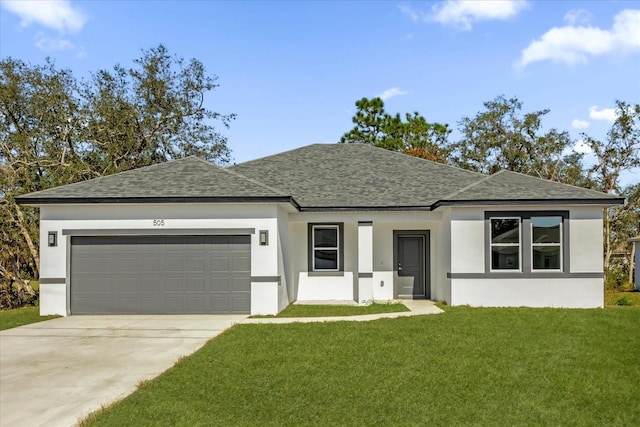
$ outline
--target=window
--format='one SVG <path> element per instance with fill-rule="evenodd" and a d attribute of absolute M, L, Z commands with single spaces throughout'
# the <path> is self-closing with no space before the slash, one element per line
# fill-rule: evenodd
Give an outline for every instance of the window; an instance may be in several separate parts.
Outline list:
<path fill-rule="evenodd" d="M 531 217 L 532 253 L 532 270 L 562 270 L 562 217 Z"/>
<path fill-rule="evenodd" d="M 491 218 L 491 270 L 520 270 L 520 244 L 521 240 L 520 223 L 520 218 Z"/>
<path fill-rule="evenodd" d="M 568 255 L 568 231 L 567 227 L 569 216 L 567 211 L 505 211 L 501 212 L 485 212 L 487 240 L 486 245 L 486 272 L 507 272 L 528 274 L 550 272 L 569 272 Z"/>
<path fill-rule="evenodd" d="M 343 246 L 342 241 L 343 238 L 342 223 L 336 224 L 310 224 L 309 241 L 309 271 L 334 272 L 343 271 L 343 265 L 342 250 Z"/>

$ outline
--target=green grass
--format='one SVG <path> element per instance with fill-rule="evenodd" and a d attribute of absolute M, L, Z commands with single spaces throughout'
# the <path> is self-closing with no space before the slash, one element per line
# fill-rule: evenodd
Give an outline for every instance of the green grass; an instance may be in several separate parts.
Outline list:
<path fill-rule="evenodd" d="M 0 310 L 0 330 L 4 330 L 24 325 L 43 321 L 61 316 L 39 316 L 39 307 L 33 306 L 20 308 L 5 310 Z"/>
<path fill-rule="evenodd" d="M 291 304 L 276 316 L 251 316 L 254 317 L 280 317 L 284 318 L 307 317 L 319 317 L 348 316 L 399 312 L 405 312 L 410 310 L 404 304 L 400 303 L 374 303 L 365 306 L 343 305 L 319 305 Z"/>
<path fill-rule="evenodd" d="M 625 307 L 632 307 L 637 309 L 640 308 L 640 292 L 636 291 L 615 292 L 611 292 L 607 291 L 604 295 L 605 299 L 605 306 L 611 306 L 616 307 L 620 306 Z M 622 300 L 626 301 L 626 304 L 619 302 Z"/>
<path fill-rule="evenodd" d="M 138 391 L 117 404 L 91 416 L 85 425 L 98 426 L 209 426 L 331 426 L 514 425 L 573 425 L 577 426 L 640 425 L 640 332 L 640 310 L 597 309 L 585 310 L 446 307 L 444 314 L 362 322 L 343 322 L 272 325 L 237 325 L 209 343 L 191 357 L 182 360 L 155 380 L 143 384 Z"/>

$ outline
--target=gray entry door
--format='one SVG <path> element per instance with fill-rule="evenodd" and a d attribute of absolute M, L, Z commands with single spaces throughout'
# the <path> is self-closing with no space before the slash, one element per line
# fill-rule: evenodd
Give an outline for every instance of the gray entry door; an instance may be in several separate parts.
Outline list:
<path fill-rule="evenodd" d="M 425 231 L 421 232 L 412 232 L 408 233 L 396 232 L 396 258 L 397 278 L 395 290 L 397 298 L 430 299 L 429 268 L 428 259 L 429 237 L 429 233 Z"/>
<path fill-rule="evenodd" d="M 71 265 L 70 306 L 72 314 L 185 314 L 250 313 L 250 236 L 73 236 L 71 240 Z"/>

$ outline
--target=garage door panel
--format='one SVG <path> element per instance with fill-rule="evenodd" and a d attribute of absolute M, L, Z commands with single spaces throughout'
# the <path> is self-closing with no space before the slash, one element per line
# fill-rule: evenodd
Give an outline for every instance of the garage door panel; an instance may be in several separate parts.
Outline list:
<path fill-rule="evenodd" d="M 250 293 L 242 293 L 244 294 L 234 296 L 232 300 L 232 310 L 237 312 L 241 312 L 245 310 L 250 310 Z"/>
<path fill-rule="evenodd" d="M 185 280 L 185 291 L 189 293 L 198 292 L 203 293 L 207 288 L 207 284 L 205 278 L 201 277 L 197 277 L 191 278 L 187 277 Z"/>
<path fill-rule="evenodd" d="M 208 266 L 207 261 L 204 257 L 198 256 L 194 253 L 195 254 L 190 256 L 186 261 L 186 271 L 189 272 L 195 271 L 196 272 L 205 271 L 209 269 Z"/>
<path fill-rule="evenodd" d="M 221 313 L 227 313 L 233 308 L 230 305 L 230 299 L 227 295 L 223 297 L 219 297 L 213 296 L 210 299 L 211 312 L 216 314 Z"/>
<path fill-rule="evenodd" d="M 187 296 L 184 300 L 185 304 L 185 311 L 190 312 L 202 312 L 207 310 L 208 303 L 207 298 L 197 297 L 191 297 Z"/>
<path fill-rule="evenodd" d="M 250 309 L 250 294 L 244 292 L 250 289 L 250 236 L 102 236 L 88 237 L 72 236 L 71 262 L 71 314 L 108 314 L 165 313 L 169 314 L 222 313 L 248 313 Z M 242 295 L 238 297 L 236 291 L 241 291 Z M 236 268 L 247 269 L 240 272 Z"/>
<path fill-rule="evenodd" d="M 243 271 L 244 272 L 250 272 L 251 266 L 250 257 L 246 256 L 236 256 L 231 259 L 231 270 L 237 272 Z"/>
<path fill-rule="evenodd" d="M 251 288 L 251 286 L 250 277 L 248 281 L 246 276 L 237 277 L 239 276 L 233 276 L 230 281 L 232 289 L 237 292 L 239 291 L 250 292 Z"/>

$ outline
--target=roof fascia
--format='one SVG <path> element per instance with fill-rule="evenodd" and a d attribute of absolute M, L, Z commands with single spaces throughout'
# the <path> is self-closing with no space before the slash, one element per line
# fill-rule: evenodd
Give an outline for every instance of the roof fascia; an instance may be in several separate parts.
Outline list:
<path fill-rule="evenodd" d="M 67 197 L 28 197 L 24 198 L 19 196 L 15 198 L 17 204 L 33 206 L 46 205 L 85 204 L 144 204 L 155 203 L 159 204 L 172 203 L 289 203 L 300 211 L 300 206 L 294 198 L 289 196 L 246 197 L 128 197 L 124 198 L 112 197 L 73 198 Z"/>
<path fill-rule="evenodd" d="M 429 206 L 351 206 L 315 207 L 305 207 L 300 207 L 300 212 L 347 212 L 370 211 L 430 211 L 433 209 Z"/>
<path fill-rule="evenodd" d="M 432 205 L 432 211 L 442 206 L 486 206 L 509 205 L 538 205 L 542 204 L 549 205 L 599 205 L 608 206 L 624 204 L 625 198 L 617 198 L 595 199 L 520 199 L 498 200 L 481 199 L 475 200 L 440 200 Z"/>

